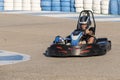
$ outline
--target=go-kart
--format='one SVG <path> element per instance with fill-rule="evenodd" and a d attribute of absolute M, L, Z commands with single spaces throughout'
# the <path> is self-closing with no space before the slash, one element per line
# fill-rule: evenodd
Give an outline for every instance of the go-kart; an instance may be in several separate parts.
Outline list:
<path fill-rule="evenodd" d="M 47 56 L 56 57 L 60 57 L 75 56 L 83 56 L 81 57 L 94 56 L 103 55 L 107 53 L 107 51 L 111 50 L 111 41 L 106 38 L 97 38 L 95 39 L 95 43 L 91 44 L 85 44 L 79 45 L 79 42 L 82 37 L 84 33 L 84 32 L 78 29 L 77 29 L 73 31 L 70 35 L 65 38 L 63 38 L 60 36 L 56 36 L 54 41 L 53 41 L 52 45 L 50 45 L 46 51 L 45 55 Z M 93 11 L 87 10 L 83 10 L 82 12 L 81 10 L 79 17 L 77 25 L 77 28 L 80 27 L 80 19 L 82 15 L 86 15 L 90 17 L 91 18 L 93 19 L 90 19 L 92 24 L 93 24 L 92 28 L 94 29 L 94 33 L 95 35 L 96 25 L 93 13 L 91 12 Z"/>

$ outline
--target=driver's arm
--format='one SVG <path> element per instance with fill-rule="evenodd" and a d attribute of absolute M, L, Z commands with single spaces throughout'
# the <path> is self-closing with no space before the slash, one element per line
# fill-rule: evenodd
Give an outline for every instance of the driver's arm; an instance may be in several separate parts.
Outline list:
<path fill-rule="evenodd" d="M 90 28 L 85 30 L 85 33 L 89 35 L 94 35 L 94 28 L 92 27 Z"/>

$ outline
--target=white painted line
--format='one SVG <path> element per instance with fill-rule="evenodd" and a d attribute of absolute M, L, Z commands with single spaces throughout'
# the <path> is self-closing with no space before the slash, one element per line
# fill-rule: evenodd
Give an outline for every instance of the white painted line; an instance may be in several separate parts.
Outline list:
<path fill-rule="evenodd" d="M 39 11 L 33 12 L 35 11 L 31 12 L 33 11 L 11 11 L 9 12 L 3 12 L 1 13 L 14 14 L 26 14 L 34 16 L 41 16 L 54 17 L 64 18 L 73 19 L 77 20 L 79 16 L 79 13 L 69 12 L 61 12 L 53 11 L 55 12 L 51 11 Z M 95 16 L 95 20 L 98 21 L 120 21 L 120 15 L 106 15 L 98 14 L 94 14 Z"/>

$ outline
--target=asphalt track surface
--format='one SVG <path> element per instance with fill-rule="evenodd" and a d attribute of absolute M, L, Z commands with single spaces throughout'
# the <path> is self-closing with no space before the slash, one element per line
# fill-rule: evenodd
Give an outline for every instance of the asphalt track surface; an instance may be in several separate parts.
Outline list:
<path fill-rule="evenodd" d="M 13 14 L 15 15 L 9 14 L 0 14 L 0 49 L 3 50 L 11 51 L 16 52 L 23 53 L 31 56 L 31 60 L 24 62 L 19 63 L 10 65 L 0 66 L 0 80 L 120 80 L 120 47 L 119 49 L 120 43 L 119 44 L 120 38 L 120 22 L 97 22 L 96 38 L 97 37 L 105 37 L 109 38 L 112 42 L 112 50 L 105 55 L 104 56 L 88 57 L 69 57 L 65 58 L 47 57 L 43 55 L 43 54 L 47 48 L 52 42 L 54 38 L 56 35 L 60 35 L 64 37 L 71 33 L 76 27 L 76 20 L 61 18 L 55 18 L 38 16 L 34 16 L 19 14 Z"/>

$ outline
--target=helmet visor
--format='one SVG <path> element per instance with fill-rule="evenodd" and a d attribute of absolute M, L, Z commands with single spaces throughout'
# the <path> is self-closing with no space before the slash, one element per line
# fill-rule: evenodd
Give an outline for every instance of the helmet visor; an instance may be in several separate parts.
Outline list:
<path fill-rule="evenodd" d="M 82 24 L 88 24 L 89 18 L 90 17 L 84 16 L 82 17 L 80 17 L 79 23 Z"/>

